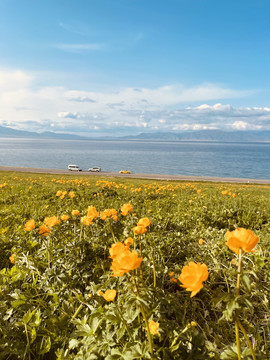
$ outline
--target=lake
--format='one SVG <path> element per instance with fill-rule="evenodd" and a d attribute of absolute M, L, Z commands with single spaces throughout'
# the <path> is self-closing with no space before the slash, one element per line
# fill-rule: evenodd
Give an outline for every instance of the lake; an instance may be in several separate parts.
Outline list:
<path fill-rule="evenodd" d="M 210 142 L 185 142 L 141 141 L 101 140 L 73 140 L 18 138 L 0 138 L 0 166 L 10 166 L 31 167 L 55 169 L 66 169 L 68 164 L 77 164 L 84 170 L 94 166 L 100 166 L 104 171 L 115 172 L 126 169 L 136 173 L 181 175 L 248 178 L 257 179 L 270 179 L 270 143 L 232 143 Z"/>

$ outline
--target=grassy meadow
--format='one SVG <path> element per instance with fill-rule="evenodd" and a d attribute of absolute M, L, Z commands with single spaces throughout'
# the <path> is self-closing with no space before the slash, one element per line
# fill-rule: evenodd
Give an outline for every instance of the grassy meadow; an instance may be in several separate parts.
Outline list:
<path fill-rule="evenodd" d="M 0 179 L 0 360 L 77 360 L 191 359 L 270 359 L 270 315 L 269 311 L 270 287 L 270 185 L 158 181 L 75 175 L 63 176 L 2 172 Z M 241 239 L 235 239 L 236 228 L 241 228 Z"/>

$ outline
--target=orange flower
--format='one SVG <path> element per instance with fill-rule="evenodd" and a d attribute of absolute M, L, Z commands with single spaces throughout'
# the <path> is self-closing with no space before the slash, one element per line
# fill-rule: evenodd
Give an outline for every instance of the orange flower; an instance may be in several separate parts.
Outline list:
<path fill-rule="evenodd" d="M 137 269 L 140 265 L 142 260 L 143 259 L 138 257 L 138 253 L 136 251 L 132 251 L 126 250 L 117 255 L 113 260 L 111 267 L 111 268 L 113 272 L 113 276 L 122 276 L 126 273 L 127 273 L 131 270 Z"/>
<path fill-rule="evenodd" d="M 131 204 L 129 203 L 125 204 L 121 207 L 121 214 L 124 216 L 128 215 L 131 211 L 132 213 L 133 208 Z"/>
<path fill-rule="evenodd" d="M 13 264 L 15 264 L 16 259 L 17 255 L 16 254 L 12 254 L 9 258 L 10 262 Z"/>
<path fill-rule="evenodd" d="M 70 198 L 74 198 L 75 196 L 75 195 L 74 191 L 70 191 L 68 195 Z"/>
<path fill-rule="evenodd" d="M 72 210 L 72 215 L 75 216 L 79 216 L 80 215 L 80 211 L 78 210 Z"/>
<path fill-rule="evenodd" d="M 97 218 L 99 214 L 95 207 L 93 206 L 89 206 L 87 210 L 87 217 L 92 219 L 93 220 Z"/>
<path fill-rule="evenodd" d="M 199 239 L 199 245 L 203 245 L 204 244 L 204 240 L 202 239 L 203 238 Z"/>
<path fill-rule="evenodd" d="M 183 267 L 182 271 L 178 279 L 184 285 L 179 285 L 182 287 L 186 288 L 187 291 L 191 291 L 191 297 L 195 296 L 203 287 L 203 281 L 206 281 L 209 275 L 208 270 L 206 264 L 195 263 L 190 261 L 188 265 Z"/>
<path fill-rule="evenodd" d="M 147 228 L 143 226 L 137 226 L 133 228 L 133 230 L 134 234 L 139 235 L 141 235 L 147 232 Z"/>
<path fill-rule="evenodd" d="M 66 221 L 69 219 L 69 216 L 64 214 L 64 215 L 61 216 L 61 220 Z"/>
<path fill-rule="evenodd" d="M 143 218 L 142 218 L 138 221 L 137 226 L 142 226 L 147 227 L 151 225 L 151 222 L 149 218 L 145 217 Z"/>
<path fill-rule="evenodd" d="M 34 229 L 35 227 L 35 223 L 34 219 L 32 219 L 28 221 L 25 223 L 25 229 L 26 231 L 30 231 Z"/>
<path fill-rule="evenodd" d="M 130 237 L 128 237 L 124 242 L 125 245 L 128 246 L 128 247 L 133 245 L 133 239 Z"/>
<path fill-rule="evenodd" d="M 48 226 L 48 227 L 52 227 L 58 224 L 59 224 L 60 221 L 59 220 L 57 216 L 54 216 L 50 217 L 46 217 L 44 220 L 44 224 Z"/>
<path fill-rule="evenodd" d="M 237 228 L 237 229 L 231 232 L 226 232 L 225 236 L 227 240 L 226 244 L 234 253 L 239 254 L 239 250 L 240 248 L 245 252 L 254 252 L 254 248 L 257 244 L 259 240 L 259 237 L 254 235 L 252 231 L 244 228 Z"/>
<path fill-rule="evenodd" d="M 110 256 L 111 254 L 110 258 L 114 259 L 115 258 L 121 253 L 128 250 L 128 249 L 123 243 L 119 242 L 112 244 L 110 249 L 109 250 Z"/>
<path fill-rule="evenodd" d="M 81 222 L 85 225 L 88 226 L 92 224 L 93 224 L 92 218 L 87 216 L 85 216 L 81 218 Z"/>
<path fill-rule="evenodd" d="M 100 217 L 102 220 L 106 220 L 107 218 L 111 218 L 116 221 L 117 221 L 118 217 L 117 216 L 117 211 L 114 209 L 106 209 L 106 210 L 100 213 Z"/>
<path fill-rule="evenodd" d="M 106 290 L 104 294 L 103 295 L 103 296 L 106 301 L 114 301 L 115 298 L 117 293 L 116 290 L 112 289 L 113 290 Z"/>
<path fill-rule="evenodd" d="M 149 324 L 149 329 L 151 334 L 154 335 L 158 335 L 160 336 L 159 330 L 158 332 L 159 326 L 160 324 L 156 322 L 155 322 L 152 320 L 150 320 L 148 326 Z"/>
<path fill-rule="evenodd" d="M 39 229 L 40 229 L 39 234 L 43 236 L 47 236 L 50 232 L 51 231 L 50 227 L 49 227 L 45 225 L 41 225 Z"/>
<path fill-rule="evenodd" d="M 62 195 L 62 191 L 60 190 L 59 189 L 56 193 L 56 196 L 59 197 Z"/>

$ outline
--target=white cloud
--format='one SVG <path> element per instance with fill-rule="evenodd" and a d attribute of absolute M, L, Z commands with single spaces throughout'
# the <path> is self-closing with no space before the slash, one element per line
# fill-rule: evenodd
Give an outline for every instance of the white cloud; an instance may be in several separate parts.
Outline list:
<path fill-rule="evenodd" d="M 69 89 L 63 86 L 40 86 L 38 77 L 20 70 L 0 70 L 0 125 L 7 125 L 21 129 L 40 131 L 50 130 L 53 125 L 54 131 L 64 131 L 86 133 L 107 131 L 112 134 L 121 131 L 132 133 L 133 129 L 138 132 L 159 130 L 170 131 L 178 131 L 194 129 L 223 129 L 227 130 L 270 129 L 270 107 L 233 107 L 229 104 L 220 103 L 227 98 L 242 97 L 249 92 L 238 90 L 230 89 L 212 84 L 200 85 L 188 88 L 181 85 L 168 85 L 152 89 L 148 88 L 124 88 L 113 91 L 94 91 L 89 85 L 89 92 L 74 88 Z M 185 103 L 195 103 L 200 105 L 184 107 Z M 213 102 L 217 103 L 210 106 L 207 102 Z"/>
<path fill-rule="evenodd" d="M 105 47 L 103 46 L 105 45 L 98 43 L 79 43 L 67 44 L 64 43 L 60 44 L 56 44 L 52 46 L 60 50 L 63 50 L 69 52 L 78 53 L 87 51 L 100 50 Z"/>

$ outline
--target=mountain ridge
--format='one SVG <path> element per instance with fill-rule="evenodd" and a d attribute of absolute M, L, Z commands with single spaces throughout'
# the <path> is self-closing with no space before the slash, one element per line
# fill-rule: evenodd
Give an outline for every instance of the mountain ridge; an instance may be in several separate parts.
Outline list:
<path fill-rule="evenodd" d="M 82 136 L 72 134 L 56 133 L 48 131 L 40 133 L 13 129 L 8 127 L 0 126 L 0 137 L 4 137 L 9 138 L 13 137 L 22 138 L 41 138 L 46 139 L 95 140 L 122 140 L 167 141 L 202 141 L 225 142 L 270 142 L 270 131 L 251 131 L 253 130 L 246 131 L 242 130 L 234 131 L 212 130 L 199 130 L 179 132 L 160 132 L 142 133 L 137 135 L 119 136 L 92 137 Z"/>

